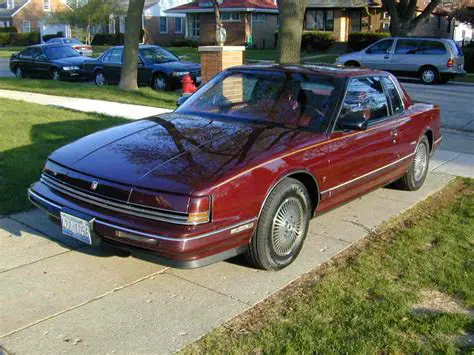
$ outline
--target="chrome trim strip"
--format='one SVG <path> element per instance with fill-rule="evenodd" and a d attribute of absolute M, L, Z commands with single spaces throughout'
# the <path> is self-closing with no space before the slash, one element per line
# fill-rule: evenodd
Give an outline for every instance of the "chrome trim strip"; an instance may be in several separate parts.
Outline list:
<path fill-rule="evenodd" d="M 62 207 L 53 203 L 48 200 L 47 200 L 35 193 L 30 189 L 28 190 L 28 194 L 41 201 L 49 205 L 59 209 L 60 210 L 62 210 Z"/>
<path fill-rule="evenodd" d="M 100 224 L 114 229 L 135 235 L 155 239 L 176 242 L 186 242 L 203 238 L 211 236 L 225 231 L 230 230 L 243 225 L 251 223 L 257 220 L 257 217 L 241 222 L 231 226 L 222 228 L 218 230 L 200 235 L 194 237 L 184 238 L 173 238 L 156 235 L 138 231 L 119 226 L 109 223 L 98 220 L 95 221 L 96 224 Z"/>
<path fill-rule="evenodd" d="M 344 186 L 354 182 L 358 180 L 376 173 L 382 170 L 391 166 L 399 163 L 404 160 L 408 159 L 415 155 L 415 153 L 413 153 L 398 160 L 367 173 L 354 179 L 348 181 L 336 186 L 321 192 L 321 194 L 324 194 L 340 188 Z"/>
<path fill-rule="evenodd" d="M 131 203 L 129 207 L 126 202 L 111 198 L 100 197 L 96 194 L 90 193 L 84 189 L 78 188 L 69 184 L 52 177 L 42 173 L 41 179 L 45 179 L 51 183 L 57 186 L 78 194 L 85 197 L 93 199 L 99 202 L 108 203 L 112 204 L 118 207 L 122 207 L 133 209 L 139 211 L 147 211 L 147 212 L 162 216 L 167 216 L 173 214 L 179 215 L 183 216 L 182 219 L 187 219 L 187 213 L 178 211 L 166 210 L 167 212 L 158 208 L 150 207 L 143 205 L 144 208 L 134 207 L 131 205 L 137 206 L 141 206 L 136 204 L 132 204 Z M 134 191 L 131 189 L 130 194 Z"/>
<path fill-rule="evenodd" d="M 119 205 L 108 201 L 103 203 L 90 198 L 90 196 L 82 197 L 83 194 L 77 194 L 77 191 L 70 192 L 71 189 L 63 187 L 59 187 L 55 184 L 45 179 L 41 178 L 41 182 L 47 186 L 61 193 L 65 194 L 74 198 L 85 202 L 91 204 L 101 207 L 105 209 L 111 210 L 119 212 L 126 214 L 153 220 L 175 224 L 186 225 L 197 225 L 203 223 L 193 223 L 185 222 L 187 219 L 187 217 L 175 216 L 177 217 L 171 216 L 162 217 L 156 216 L 156 213 L 131 207 Z"/>

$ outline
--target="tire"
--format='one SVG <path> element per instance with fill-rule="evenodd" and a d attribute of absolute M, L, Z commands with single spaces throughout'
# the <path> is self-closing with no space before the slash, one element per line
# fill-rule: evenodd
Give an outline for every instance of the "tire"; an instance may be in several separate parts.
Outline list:
<path fill-rule="evenodd" d="M 96 71 L 94 75 L 94 81 L 96 85 L 96 86 L 101 87 L 105 86 L 107 83 L 105 76 L 103 72 L 99 70 L 100 71 Z"/>
<path fill-rule="evenodd" d="M 59 81 L 61 80 L 60 75 L 60 71 L 56 69 L 54 69 L 51 74 L 51 77 L 53 81 Z"/>
<path fill-rule="evenodd" d="M 423 185 L 427 175 L 429 169 L 430 153 L 430 147 L 428 139 L 425 135 L 418 144 L 415 153 L 415 157 L 412 163 L 409 168 L 405 174 L 401 179 L 396 182 L 397 187 L 409 191 L 414 191 L 419 189 Z"/>
<path fill-rule="evenodd" d="M 343 66 L 348 67 L 360 67 L 360 63 L 359 63 L 355 61 L 349 61 L 343 64 L 345 65 Z"/>
<path fill-rule="evenodd" d="M 170 88 L 170 84 L 168 79 L 165 75 L 161 74 L 158 74 L 153 77 L 152 86 L 153 89 L 159 91 L 168 91 Z"/>
<path fill-rule="evenodd" d="M 437 69 L 431 66 L 425 66 L 420 69 L 419 73 L 421 81 L 426 85 L 432 85 L 437 83 L 439 79 L 439 74 Z"/>
<path fill-rule="evenodd" d="M 25 77 L 24 76 L 22 69 L 18 65 L 15 69 L 15 76 L 17 79 L 21 79 Z"/>
<path fill-rule="evenodd" d="M 264 203 L 256 231 L 252 238 L 245 255 L 250 264 L 258 268 L 271 271 L 279 270 L 288 266 L 296 259 L 300 252 L 307 234 L 311 213 L 311 204 L 309 195 L 304 185 L 295 179 L 287 178 L 278 184 L 271 192 Z"/>

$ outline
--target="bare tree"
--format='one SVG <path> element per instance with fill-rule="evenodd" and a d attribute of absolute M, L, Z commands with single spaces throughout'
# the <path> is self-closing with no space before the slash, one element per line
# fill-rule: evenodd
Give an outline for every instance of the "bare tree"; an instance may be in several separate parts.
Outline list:
<path fill-rule="evenodd" d="M 137 77 L 140 33 L 142 28 L 142 15 L 143 13 L 145 0 L 130 0 L 126 20 L 126 28 L 124 42 L 123 66 L 121 72 L 121 78 L 119 86 L 121 89 L 131 91 L 138 90 Z"/>
<path fill-rule="evenodd" d="M 279 63 L 299 63 L 300 61 L 301 43 L 304 17 L 307 5 L 307 0 L 277 0 L 279 11 L 279 20 L 280 24 L 278 38 Z"/>
<path fill-rule="evenodd" d="M 389 13 L 391 20 L 390 30 L 392 36 L 410 36 L 422 22 L 422 21 L 427 19 L 430 15 L 441 2 L 441 0 L 431 0 L 429 3 L 421 13 L 422 14 L 417 15 L 417 0 L 382 0 L 383 8 Z"/>

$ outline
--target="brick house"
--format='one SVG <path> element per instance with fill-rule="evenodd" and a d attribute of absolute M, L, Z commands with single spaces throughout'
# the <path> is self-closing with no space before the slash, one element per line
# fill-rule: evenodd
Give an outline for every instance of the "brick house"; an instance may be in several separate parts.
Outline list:
<path fill-rule="evenodd" d="M 167 9 L 188 3 L 191 0 L 146 0 L 145 3 L 142 22 L 145 33 L 144 41 L 149 44 L 157 44 L 166 46 L 172 44 L 174 40 L 184 39 L 185 35 L 186 21 L 186 15 L 168 12 Z M 117 33 L 125 33 L 125 16 L 116 16 L 112 14 L 109 20 L 108 33 L 114 34 Z M 121 5 L 123 9 L 123 13 L 127 12 L 129 0 L 122 0 Z"/>
<path fill-rule="evenodd" d="M 227 32 L 227 38 L 226 45 L 244 45 L 252 42 L 255 48 L 273 48 L 276 46 L 275 39 L 275 34 L 278 28 L 278 8 L 275 0 L 222 0 L 220 3 L 223 25 Z M 197 40 L 202 45 L 209 45 L 215 43 L 215 19 L 213 6 L 211 1 L 207 0 L 200 0 L 170 9 L 169 11 L 174 13 L 185 14 L 187 19 L 186 38 Z"/>
<path fill-rule="evenodd" d="M 46 27 L 45 20 L 52 11 L 58 11 L 65 10 L 67 7 L 66 0 L 0 0 L 0 27 L 16 27 L 19 33 L 20 32 L 26 33 L 35 31 L 44 34 Z"/>

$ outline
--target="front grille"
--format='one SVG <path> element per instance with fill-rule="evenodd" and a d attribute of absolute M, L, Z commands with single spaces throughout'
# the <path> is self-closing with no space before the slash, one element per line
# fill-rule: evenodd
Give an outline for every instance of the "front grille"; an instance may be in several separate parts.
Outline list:
<path fill-rule="evenodd" d="M 76 187 L 59 180 L 58 179 L 46 174 L 42 174 L 40 181 L 53 190 L 76 199 L 105 209 L 152 220 L 184 225 L 192 225 L 193 223 L 188 223 L 188 214 L 174 211 L 165 211 L 146 206 L 138 205 L 132 205 L 125 202 L 104 197 Z"/>

